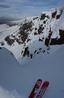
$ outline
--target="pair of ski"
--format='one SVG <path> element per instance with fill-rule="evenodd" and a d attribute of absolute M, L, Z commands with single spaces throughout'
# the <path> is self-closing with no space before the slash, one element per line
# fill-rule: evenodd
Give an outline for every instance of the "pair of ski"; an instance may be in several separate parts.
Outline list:
<path fill-rule="evenodd" d="M 42 80 L 40 79 L 38 79 L 37 82 L 36 82 L 34 87 L 29 97 L 27 98 L 42 98 L 45 92 L 49 85 L 49 81 L 44 81 L 43 85 L 42 82 Z"/>

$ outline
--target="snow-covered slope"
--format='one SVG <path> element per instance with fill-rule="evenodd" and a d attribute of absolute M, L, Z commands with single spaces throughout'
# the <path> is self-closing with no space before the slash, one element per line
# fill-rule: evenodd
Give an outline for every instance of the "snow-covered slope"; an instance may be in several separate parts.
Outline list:
<path fill-rule="evenodd" d="M 10 92 L 8 94 L 8 97 L 9 98 L 10 95 L 11 93 L 11 97 L 10 98 L 20 98 L 20 97 L 17 96 L 15 92 L 19 93 L 19 94 L 21 97 L 22 98 L 28 98 L 29 95 L 32 90 L 33 87 L 38 78 L 41 78 L 43 82 L 46 80 L 48 80 L 50 83 L 48 88 L 46 92 L 43 97 L 46 98 L 64 98 L 64 45 L 63 45 L 52 54 L 42 56 L 44 55 L 39 54 L 39 56 L 33 58 L 31 62 L 25 66 L 24 64 L 24 66 L 20 66 L 13 56 L 9 54 L 11 53 L 5 49 L 1 49 L 0 52 L 0 98 L 2 94 L 3 98 L 7 98 L 6 96 L 7 94 L 6 92 Z M 2 86 L 4 89 L 4 90 L 2 93 L 1 88 Z M 12 95 L 14 95 L 17 97 L 12 97 Z"/>
<path fill-rule="evenodd" d="M 0 47 L 4 47 L 8 49 L 15 57 L 19 63 L 23 64 L 27 61 L 31 60 L 35 55 L 40 53 L 47 54 L 53 50 L 54 52 L 54 48 L 56 49 L 58 47 L 59 47 L 60 44 L 64 44 L 64 10 L 62 9 L 53 9 L 53 10 L 42 12 L 43 13 L 39 16 L 35 17 L 29 17 L 20 21 L 22 21 L 20 24 L 20 22 L 16 25 L 6 28 L 3 32 L 0 32 Z M 57 47 L 56 46 L 56 45 L 59 45 Z M 51 50 L 50 48 L 51 46 Z"/>

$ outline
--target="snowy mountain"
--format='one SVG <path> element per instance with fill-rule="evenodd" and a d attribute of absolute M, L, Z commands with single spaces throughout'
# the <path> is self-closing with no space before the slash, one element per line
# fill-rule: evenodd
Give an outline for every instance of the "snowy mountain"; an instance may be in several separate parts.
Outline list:
<path fill-rule="evenodd" d="M 64 10 L 62 9 L 51 9 L 53 10 L 42 12 L 43 13 L 39 16 L 35 17 L 30 17 L 23 19 L 10 22 L 14 25 L 11 25 L 11 26 L 5 23 L 4 24 L 0 24 L 0 98 L 28 98 L 29 95 L 37 79 L 41 78 L 43 82 L 47 79 L 50 83 L 49 87 L 44 95 L 44 98 L 64 98 Z M 26 65 L 21 66 L 18 64 L 20 63 L 22 65 L 23 64 L 26 63 L 26 64 Z M 31 61 L 28 63 L 25 62 Z M 20 62 L 18 63 L 17 61 L 18 61 Z"/>
<path fill-rule="evenodd" d="M 35 55 L 36 57 L 36 54 L 42 53 L 43 55 L 46 54 L 52 53 L 54 50 L 62 44 L 64 44 L 64 10 L 62 9 L 53 9 L 49 11 L 42 12 L 40 16 L 32 17 L 28 17 L 24 19 L 17 21 L 16 20 L 16 25 L 14 25 L 8 26 L 6 23 L 5 27 L 3 24 L 3 30 L 0 31 L 0 47 L 4 47 L 10 51 L 12 55 L 14 55 L 17 60 L 20 64 L 24 64 L 26 61 L 30 61 Z M 2 25 L 1 26 L 2 28 Z"/>

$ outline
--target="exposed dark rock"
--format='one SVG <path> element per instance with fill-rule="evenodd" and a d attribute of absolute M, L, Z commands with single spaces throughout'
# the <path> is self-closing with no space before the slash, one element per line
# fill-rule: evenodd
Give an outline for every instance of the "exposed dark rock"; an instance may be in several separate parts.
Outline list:
<path fill-rule="evenodd" d="M 32 26 L 32 21 L 30 22 L 25 23 L 20 27 L 20 31 L 24 31 L 27 30 L 25 31 L 31 30 Z"/>
<path fill-rule="evenodd" d="M 0 49 L 2 49 L 1 46 Z"/>
<path fill-rule="evenodd" d="M 27 39 L 27 43 L 28 42 L 32 39 Z"/>
<path fill-rule="evenodd" d="M 13 44 L 15 40 L 10 38 L 10 36 L 8 36 L 5 38 L 5 42 L 6 41 L 8 45 L 12 45 Z"/>
<path fill-rule="evenodd" d="M 43 24 L 39 25 L 42 27 L 43 27 Z"/>
<path fill-rule="evenodd" d="M 33 55 L 34 54 L 30 54 L 30 58 L 32 59 Z"/>
<path fill-rule="evenodd" d="M 25 42 L 28 37 L 28 33 L 24 31 L 22 32 L 23 31 L 18 32 L 20 33 L 20 36 L 19 36 L 24 44 L 24 42 Z"/>
<path fill-rule="evenodd" d="M 60 28 L 59 32 L 60 38 L 52 38 L 51 41 L 50 45 L 59 45 L 64 44 L 64 30 L 61 30 Z"/>
<path fill-rule="evenodd" d="M 59 19 L 61 15 L 60 14 L 56 16 L 56 19 Z"/>
<path fill-rule="evenodd" d="M 43 21 L 44 24 L 46 24 L 46 21 Z"/>
<path fill-rule="evenodd" d="M 41 13 L 41 17 L 40 20 L 44 20 L 46 18 L 50 19 L 49 18 L 49 16 L 44 13 L 42 15 Z"/>
<path fill-rule="evenodd" d="M 45 50 L 41 51 L 44 53 L 45 53 Z"/>
<path fill-rule="evenodd" d="M 39 51 L 36 53 L 39 54 Z"/>
<path fill-rule="evenodd" d="M 58 39 L 56 38 L 54 39 L 55 38 L 51 39 L 51 41 L 50 45 L 59 45 L 64 44 L 64 38 L 60 38 Z"/>
<path fill-rule="evenodd" d="M 15 35 L 11 34 L 11 36 L 18 44 L 22 44 L 23 43 L 21 39 L 20 40 L 20 36 L 19 34 L 18 39 Z"/>
<path fill-rule="evenodd" d="M 38 34 L 44 33 L 42 31 L 44 30 L 44 26 L 43 28 L 40 24 L 38 31 Z"/>
<path fill-rule="evenodd" d="M 19 40 L 21 39 L 15 38 L 16 42 L 19 44 L 24 44 Z"/>
<path fill-rule="evenodd" d="M 46 38 L 45 40 L 45 44 L 48 48 L 49 42 L 49 38 Z"/>
<path fill-rule="evenodd" d="M 36 53 L 38 51 L 36 50 L 33 52 Z"/>
<path fill-rule="evenodd" d="M 55 17 L 57 13 L 57 11 L 56 11 L 52 13 L 52 18 L 56 18 Z"/>
<path fill-rule="evenodd" d="M 26 56 L 31 58 L 32 60 L 33 54 L 30 54 L 28 47 L 27 46 L 24 51 L 24 54 L 22 51 L 24 58 Z"/>
<path fill-rule="evenodd" d="M 39 38 L 39 41 L 43 42 L 42 41 L 44 40 Z"/>
<path fill-rule="evenodd" d="M 49 31 L 50 35 L 48 36 L 51 36 L 53 32 L 51 29 L 51 26 Z"/>
<path fill-rule="evenodd" d="M 39 48 L 40 52 L 42 49 L 43 48 Z"/>
<path fill-rule="evenodd" d="M 42 40 L 44 40 L 44 37 L 42 37 Z"/>
<path fill-rule="evenodd" d="M 32 20 L 31 22 L 25 23 L 21 26 L 19 30 L 21 31 L 19 31 L 20 37 L 23 42 L 24 43 L 28 37 L 28 31 L 31 31 L 32 27 Z"/>
<path fill-rule="evenodd" d="M 41 17 L 40 20 L 44 20 L 46 16 L 46 14 L 44 12 L 42 15 L 41 13 Z"/>
<path fill-rule="evenodd" d="M 0 42 L 1 46 L 5 45 L 4 44 L 4 42 Z"/>
<path fill-rule="evenodd" d="M 38 35 L 38 33 L 36 32 L 34 32 L 34 35 Z"/>
<path fill-rule="evenodd" d="M 50 45 L 59 45 L 64 44 L 64 30 L 60 29 L 59 32 L 60 38 L 52 38 L 51 41 Z"/>
<path fill-rule="evenodd" d="M 60 37 L 64 37 L 64 30 L 60 29 L 59 28 L 59 33 Z"/>
<path fill-rule="evenodd" d="M 37 28 L 34 29 L 37 30 Z"/>
<path fill-rule="evenodd" d="M 50 17 L 47 15 L 46 16 L 49 20 Z"/>
<path fill-rule="evenodd" d="M 34 17 L 33 20 L 37 19 L 39 17 Z"/>
<path fill-rule="evenodd" d="M 15 38 L 15 35 L 11 34 L 12 37 Z"/>
<path fill-rule="evenodd" d="M 63 10 L 60 10 L 60 15 L 59 13 L 56 17 L 56 19 L 59 19 L 63 12 Z"/>
<path fill-rule="evenodd" d="M 30 55 L 28 48 L 29 47 L 26 47 L 23 54 L 24 58 L 26 55 L 29 57 L 29 53 Z"/>

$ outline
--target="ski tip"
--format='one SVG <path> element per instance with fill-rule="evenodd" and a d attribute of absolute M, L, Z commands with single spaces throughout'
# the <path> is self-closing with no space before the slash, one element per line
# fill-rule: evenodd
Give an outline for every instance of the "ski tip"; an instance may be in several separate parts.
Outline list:
<path fill-rule="evenodd" d="M 38 79 L 37 81 L 42 81 L 42 79 Z"/>
<path fill-rule="evenodd" d="M 49 81 L 47 79 L 44 83 L 44 85 L 48 86 L 49 85 Z"/>

